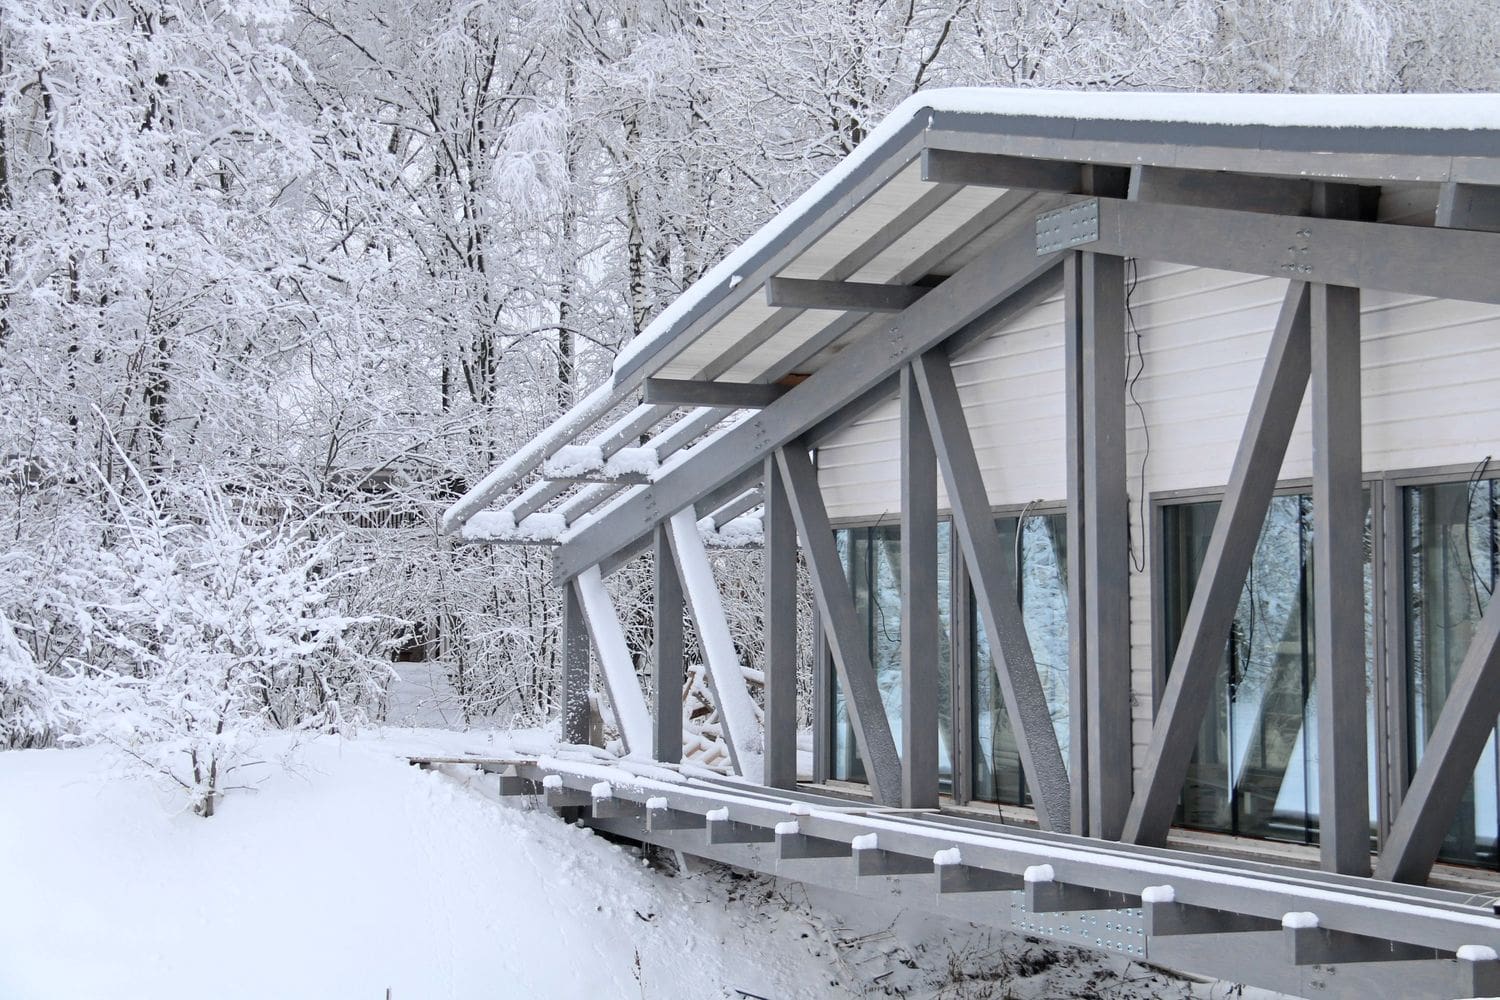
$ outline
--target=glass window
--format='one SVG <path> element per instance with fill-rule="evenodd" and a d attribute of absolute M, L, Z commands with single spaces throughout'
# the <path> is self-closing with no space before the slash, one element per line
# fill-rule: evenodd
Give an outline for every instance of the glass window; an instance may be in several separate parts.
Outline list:
<path fill-rule="evenodd" d="M 901 618 L 902 614 L 901 573 L 902 550 L 899 525 L 839 529 L 836 533 L 837 546 L 853 592 L 856 614 L 864 626 L 880 694 L 898 749 L 902 738 Z M 939 695 L 939 750 L 940 788 L 951 789 L 952 759 L 951 632 L 952 587 L 951 582 L 951 530 L 947 521 L 938 524 L 939 649 L 932 652 L 938 659 Z M 835 673 L 833 722 L 834 732 L 831 776 L 838 781 L 867 782 L 866 776 L 843 694 Z"/>
<path fill-rule="evenodd" d="M 1005 568 L 1016 582 L 1022 616 L 1065 762 L 1069 752 L 1069 645 L 1066 528 L 1064 513 L 1027 515 L 1023 525 L 1018 517 L 1003 517 L 995 521 L 1007 556 Z M 972 794 L 975 799 L 1022 805 L 1030 801 L 1021 766 L 1015 735 L 1005 708 L 983 621 L 970 596 L 974 660 L 974 773 Z"/>
<path fill-rule="evenodd" d="M 1404 491 L 1404 519 L 1406 527 L 1404 596 L 1407 626 L 1409 733 L 1409 769 L 1415 769 L 1497 582 L 1500 494 L 1495 480 L 1412 487 Z M 1492 732 L 1443 846 L 1442 859 L 1497 868 L 1497 783 L 1496 737 Z"/>
<path fill-rule="evenodd" d="M 1318 782 L 1312 605 L 1312 507 L 1309 495 L 1274 496 L 1247 575 L 1186 780 L 1178 818 L 1181 825 L 1241 835 L 1311 843 L 1317 840 Z M 1173 658 L 1219 507 L 1218 501 L 1173 505 L 1163 509 L 1163 558 L 1167 664 Z M 1373 664 L 1373 609 L 1369 571 L 1370 527 L 1367 513 L 1365 591 L 1367 684 Z M 1373 690 L 1371 686 L 1367 722 L 1372 820 L 1375 808 Z"/>

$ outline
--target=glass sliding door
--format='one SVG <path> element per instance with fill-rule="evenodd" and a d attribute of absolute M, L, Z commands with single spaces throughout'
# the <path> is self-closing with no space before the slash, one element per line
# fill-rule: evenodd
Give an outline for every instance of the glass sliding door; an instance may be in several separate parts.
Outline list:
<path fill-rule="evenodd" d="M 1045 513 L 1024 517 L 1001 517 L 996 522 L 1006 554 L 1005 569 L 1016 582 L 1024 622 L 1065 762 L 1069 759 L 1069 648 L 1066 529 L 1066 515 Z M 983 623 L 971 596 L 973 667 L 973 799 L 1019 805 L 1031 801 L 1020 763 L 1015 734 L 1006 711 Z"/>
<path fill-rule="evenodd" d="M 864 629 L 882 703 L 898 749 L 902 738 L 902 643 L 901 542 L 899 525 L 839 529 L 836 533 L 837 546 L 853 593 L 856 614 Z M 940 788 L 951 789 L 952 759 L 951 632 L 952 589 L 951 584 L 951 534 L 948 522 L 938 523 L 939 648 L 924 653 L 936 658 L 939 683 L 939 748 Z M 843 693 L 835 675 L 831 777 L 840 781 L 868 782 Z"/>
<path fill-rule="evenodd" d="M 1409 728 L 1408 766 L 1414 772 L 1483 614 L 1495 590 L 1500 547 L 1500 492 L 1494 479 L 1413 487 L 1404 490 L 1406 639 Z M 1441 851 L 1443 860 L 1489 867 L 1500 866 L 1497 790 L 1500 786 L 1495 735 L 1491 734 Z"/>
<path fill-rule="evenodd" d="M 1318 768 L 1312 592 L 1312 508 L 1309 494 L 1274 496 L 1242 591 L 1184 787 L 1178 818 L 1180 825 L 1234 834 L 1309 843 L 1317 842 Z M 1220 505 L 1215 501 L 1169 505 L 1162 510 L 1165 657 L 1171 665 Z M 1366 683 L 1373 666 L 1373 607 L 1369 574 L 1370 530 L 1366 519 Z M 1366 779 L 1371 783 L 1372 823 L 1375 804 L 1373 745 L 1366 744 L 1372 758 Z M 1373 742 L 1373 685 L 1367 709 L 1367 741 Z"/>

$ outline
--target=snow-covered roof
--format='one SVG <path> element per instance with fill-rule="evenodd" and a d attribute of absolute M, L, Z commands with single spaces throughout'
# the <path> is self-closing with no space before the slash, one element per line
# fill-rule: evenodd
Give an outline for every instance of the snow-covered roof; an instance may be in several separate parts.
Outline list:
<path fill-rule="evenodd" d="M 908 285 L 941 280 L 1008 233 L 1032 224 L 1041 202 L 1034 193 L 977 185 L 934 184 L 922 176 L 923 150 L 948 150 L 1120 167 L 1149 166 L 1372 184 L 1403 191 L 1402 205 L 1436 203 L 1440 182 L 1500 183 L 1500 95 L 1270 95 L 1065 92 L 988 88 L 925 90 L 902 103 L 845 159 L 674 300 L 617 358 L 608 380 L 449 508 L 443 526 L 479 540 L 566 540 L 643 486 L 594 484 L 586 497 L 573 488 L 533 486 L 504 505 L 506 516 L 469 519 L 518 487 L 556 455 L 552 468 L 602 476 L 629 467 L 649 482 L 670 472 L 696 450 L 685 446 L 713 433 L 703 417 L 731 419 L 732 410 L 694 412 L 667 425 L 642 447 L 656 452 L 655 467 L 633 455 L 611 464 L 612 454 L 639 441 L 611 430 L 655 420 L 645 403 L 623 413 L 647 377 L 769 384 L 805 374 L 888 318 L 826 309 L 772 306 L 764 293 L 771 277 Z M 567 505 L 570 492 L 584 502 L 566 507 L 571 518 L 538 518 L 538 497 L 560 498 L 551 510 Z M 588 432 L 613 414 L 615 423 L 590 437 Z"/>

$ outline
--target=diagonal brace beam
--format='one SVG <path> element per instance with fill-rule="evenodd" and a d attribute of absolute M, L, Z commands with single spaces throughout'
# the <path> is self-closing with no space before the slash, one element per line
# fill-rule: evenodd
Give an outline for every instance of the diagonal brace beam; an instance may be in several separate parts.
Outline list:
<path fill-rule="evenodd" d="M 993 518 L 975 451 L 946 352 L 938 347 L 914 360 L 912 370 L 952 508 L 954 525 L 970 575 L 976 602 L 987 632 L 1006 709 L 1014 727 L 1023 770 L 1034 794 L 1039 824 L 1044 830 L 1069 831 L 1069 779 L 1024 624 L 1015 584 L 1004 571 L 1005 555 Z"/>
<path fill-rule="evenodd" d="M 785 485 L 798 533 L 803 540 L 815 603 L 824 626 L 860 753 L 869 773 L 876 800 L 884 805 L 898 805 L 901 798 L 901 763 L 879 691 L 865 633 L 858 620 L 849 586 L 837 553 L 832 530 L 813 468 L 805 450 L 795 444 L 776 451 L 777 467 Z"/>
<path fill-rule="evenodd" d="M 1251 561 L 1310 374 L 1311 357 L 1309 292 L 1305 283 L 1293 282 L 1288 289 L 1252 402 L 1247 425 L 1236 454 L 1226 492 L 1217 517 L 1162 696 L 1139 785 L 1132 800 L 1122 837 L 1126 842 L 1160 844 L 1165 841 Z"/>
<path fill-rule="evenodd" d="M 1485 744 L 1500 713 L 1500 599 L 1491 601 L 1466 653 L 1379 858 L 1375 872 L 1378 878 L 1417 883 L 1425 881 L 1435 860 Z"/>

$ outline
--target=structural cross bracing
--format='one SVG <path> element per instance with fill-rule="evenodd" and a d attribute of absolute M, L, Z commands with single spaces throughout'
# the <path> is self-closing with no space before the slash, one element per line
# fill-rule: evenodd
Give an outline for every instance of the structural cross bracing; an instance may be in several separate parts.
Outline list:
<path fill-rule="evenodd" d="M 1380 313 L 1442 302 L 1478 370 L 1434 352 L 1422 369 L 1459 387 L 1484 378 L 1489 340 L 1499 341 L 1500 113 L 1494 102 L 1357 101 L 1320 112 L 1314 103 L 1246 98 L 1223 105 L 961 93 L 904 106 L 826 179 L 703 278 L 618 357 L 612 378 L 451 507 L 444 525 L 468 540 L 552 546 L 554 582 L 563 588 L 565 734 L 585 738 L 591 636 L 627 709 L 630 751 L 672 763 L 680 717 L 668 703 L 681 675 L 681 628 L 660 630 L 650 712 L 632 689 L 599 580 L 655 547 L 658 619 L 690 611 L 714 639 L 710 676 L 727 677 L 740 665 L 703 548 L 733 537 L 765 539 L 765 729 L 747 733 L 743 686 L 721 695 L 742 770 L 782 796 L 798 796 L 797 718 L 815 717 L 813 778 L 832 775 L 834 702 L 873 803 L 944 810 L 978 794 L 982 710 L 1004 718 L 1024 815 L 1049 834 L 1088 836 L 1081 866 L 1004 891 L 1023 901 L 1017 930 L 1053 931 L 1074 907 L 1130 900 L 1161 964 L 1197 969 L 1214 956 L 1209 929 L 1238 935 L 1241 978 L 1254 978 L 1259 955 L 1290 956 L 1268 986 L 1314 993 L 1316 968 L 1411 970 L 1413 984 L 1493 982 L 1493 967 L 1392 925 L 1394 908 L 1373 925 L 1305 906 L 1321 923 L 1281 927 L 1292 898 L 1248 909 L 1215 894 L 1167 896 L 1136 880 L 1103 877 L 1115 857 L 1148 858 L 1182 821 L 1215 724 L 1230 760 L 1228 782 L 1261 781 L 1225 808 L 1247 812 L 1301 796 L 1301 833 L 1325 871 L 1297 873 L 1299 891 L 1366 888 L 1383 899 L 1429 898 L 1385 880 L 1422 883 L 1451 845 L 1454 817 L 1474 824 L 1469 788 L 1500 711 L 1500 625 L 1472 608 L 1441 684 L 1417 676 L 1416 642 L 1396 616 L 1412 587 L 1413 483 L 1487 484 L 1500 417 L 1433 399 L 1446 424 L 1436 433 L 1403 432 L 1393 379 L 1427 329 L 1394 331 Z M 649 814 L 598 818 L 660 843 L 759 868 L 789 865 L 857 865 L 869 881 L 932 879 L 954 900 L 997 892 L 1025 872 L 964 858 L 952 871 L 888 842 L 862 854 L 817 822 L 767 840 L 755 814 L 697 828 L 675 801 L 653 831 Z M 1219 366 L 1259 369 L 1229 387 L 1203 375 L 1204 420 L 1149 439 L 1156 413 L 1136 395 L 1146 363 L 1132 298 L 1143 269 L 1190 276 L 1181 295 L 1205 304 L 1153 345 L 1146 393 L 1183 355 L 1221 341 Z M 1241 630 L 1269 517 L 1291 493 L 1306 496 L 1303 630 L 1279 643 L 1277 666 L 1226 660 L 1226 641 Z M 832 534 L 851 525 L 829 498 L 884 487 L 909 560 L 893 570 L 902 644 L 887 674 Z M 1031 495 L 1014 491 L 1044 460 L 1026 451 L 1055 451 L 1056 482 L 1042 507 L 1066 522 L 1056 543 L 1065 663 L 1035 630 L 1018 577 Z M 1160 509 L 1179 486 L 1212 490 L 1219 508 L 1198 542 L 1174 623 L 1164 621 L 1169 573 Z M 1260 682 L 1247 670 L 1284 671 L 1295 648 L 1305 688 L 1294 711 L 1249 701 L 1263 735 L 1256 762 L 1232 728 L 1251 720 L 1221 705 Z M 804 561 L 818 618 L 817 651 L 796 648 L 797 561 Z M 897 446 L 863 465 L 823 466 L 823 454 L 854 455 L 883 419 Z M 1371 484 L 1370 452 L 1401 439 L 1406 473 Z M 948 533 L 955 604 L 940 605 L 934 527 Z M 986 371 L 1025 386 L 1031 406 L 997 406 Z M 817 705 L 797 705 L 797 663 L 813 655 Z M 992 705 L 981 706 L 975 650 L 984 636 Z M 1217 289 L 1244 287 L 1260 297 L 1228 314 Z M 936 647 L 947 649 L 952 688 L 941 707 Z M 1171 490 L 1147 487 L 1158 460 L 1176 470 Z M 945 829 L 961 821 L 937 811 L 908 823 Z M 1265 338 L 1235 341 L 1252 310 Z M 1000 542 L 995 517 L 1014 517 L 1015 544 Z M 1296 782 L 1277 754 L 1311 762 Z M 745 517 L 760 518 L 762 532 L 722 531 Z M 1494 587 L 1475 578 L 1476 604 Z"/>

